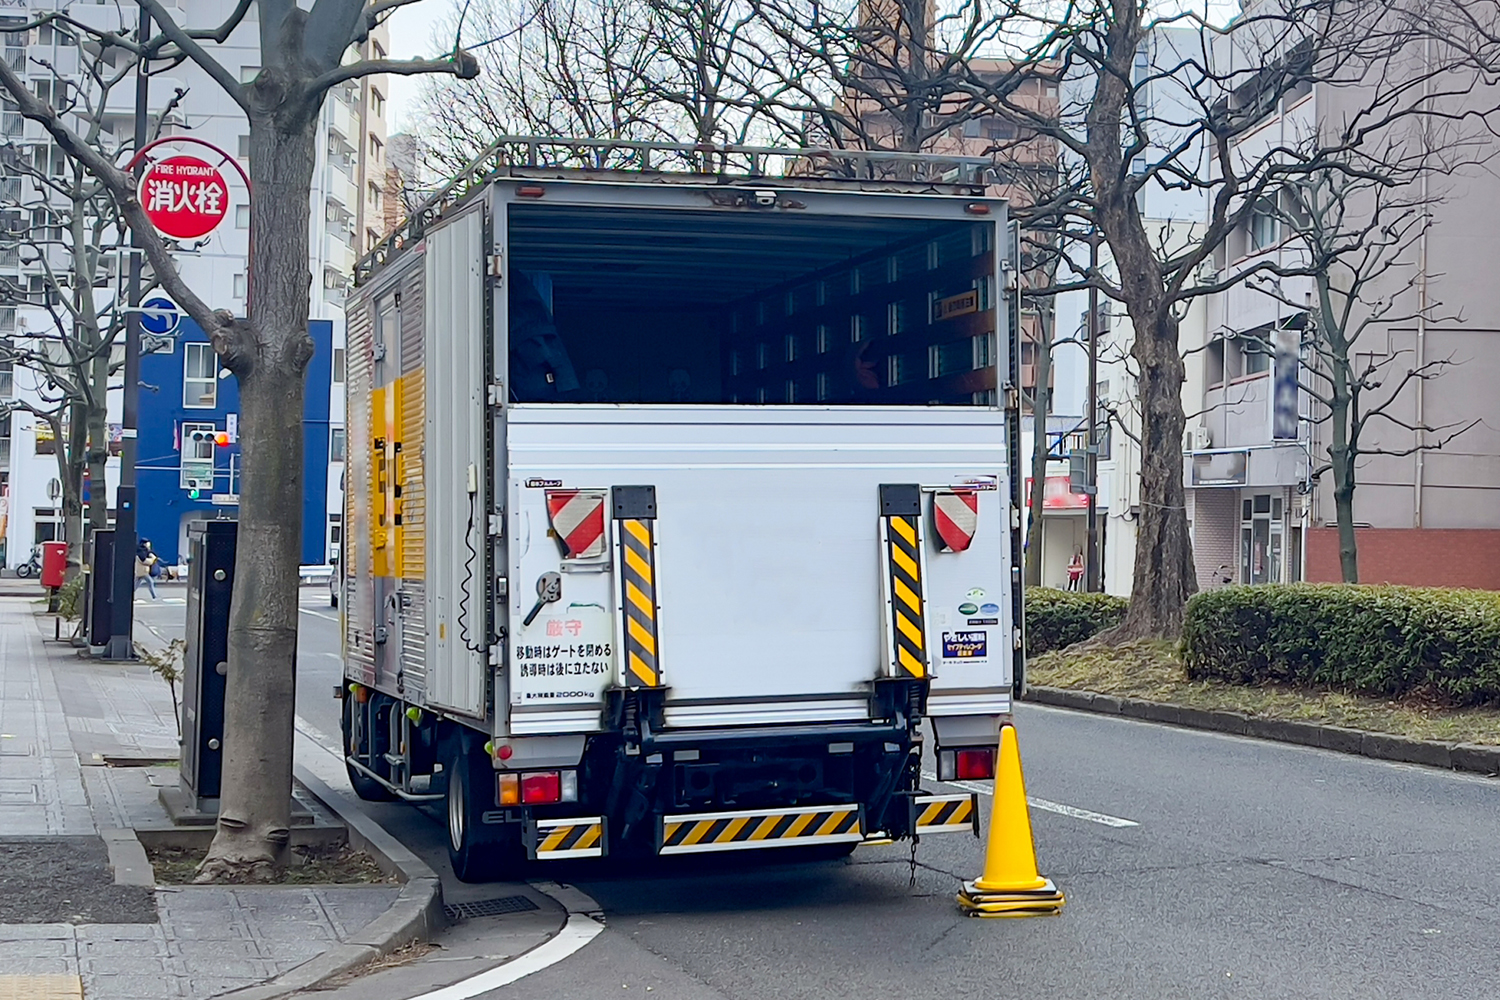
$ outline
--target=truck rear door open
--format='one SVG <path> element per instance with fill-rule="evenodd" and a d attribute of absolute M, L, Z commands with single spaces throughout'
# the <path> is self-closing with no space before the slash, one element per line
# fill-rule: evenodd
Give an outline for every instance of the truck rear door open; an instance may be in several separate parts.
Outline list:
<path fill-rule="evenodd" d="M 532 735 L 597 731 L 609 690 L 662 688 L 667 727 L 702 728 L 869 720 L 878 709 L 872 693 L 882 679 L 929 681 L 928 715 L 982 721 L 1009 710 L 1014 649 L 1011 426 L 1001 405 L 1010 362 L 996 277 L 1004 204 L 918 196 L 773 191 L 769 208 L 691 187 L 618 189 L 605 184 L 500 184 L 491 205 L 509 291 L 494 298 L 502 332 L 507 312 L 542 306 L 560 352 L 496 348 L 506 398 L 496 434 L 496 460 L 504 470 L 504 528 L 496 565 L 509 587 L 496 619 L 508 622 L 508 651 L 495 688 L 509 734 Z"/>

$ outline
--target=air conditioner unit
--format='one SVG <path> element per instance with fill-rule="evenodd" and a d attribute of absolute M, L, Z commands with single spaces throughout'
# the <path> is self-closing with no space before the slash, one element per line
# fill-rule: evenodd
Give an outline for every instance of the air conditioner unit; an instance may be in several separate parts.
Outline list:
<path fill-rule="evenodd" d="M 1208 427 L 1204 425 L 1199 425 L 1190 430 L 1191 451 L 1205 451 L 1212 448 L 1212 436 Z"/>

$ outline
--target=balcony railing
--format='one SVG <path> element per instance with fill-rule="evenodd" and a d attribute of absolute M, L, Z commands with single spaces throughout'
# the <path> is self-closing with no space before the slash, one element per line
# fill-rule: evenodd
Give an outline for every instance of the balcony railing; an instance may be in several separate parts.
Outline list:
<path fill-rule="evenodd" d="M 23 135 L 25 127 L 24 117 L 18 112 L 7 112 L 0 112 L 0 134 L 8 138 L 17 138 Z"/>
<path fill-rule="evenodd" d="M 8 398 L 13 396 L 14 388 L 14 375 L 13 371 L 0 371 L 0 398 Z"/>
<path fill-rule="evenodd" d="M 6 47 L 4 51 L 4 58 L 9 68 L 18 71 L 24 71 L 26 67 L 27 57 L 27 50 L 23 47 Z"/>

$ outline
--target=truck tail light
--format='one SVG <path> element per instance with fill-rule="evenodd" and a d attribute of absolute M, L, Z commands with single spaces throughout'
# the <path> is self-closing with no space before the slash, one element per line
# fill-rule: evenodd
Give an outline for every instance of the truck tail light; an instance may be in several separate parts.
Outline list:
<path fill-rule="evenodd" d="M 498 774 L 498 788 L 497 801 L 500 806 L 511 806 L 520 804 L 521 798 L 519 779 L 517 774 Z"/>
<path fill-rule="evenodd" d="M 994 778 L 994 750 L 990 748 L 970 748 L 955 750 L 939 750 L 938 755 L 938 780 L 945 781 L 987 779 Z"/>
<path fill-rule="evenodd" d="M 561 802 L 574 802 L 578 800 L 578 780 L 576 771 L 545 771 L 522 774 L 520 778 L 520 796 L 522 804 L 549 804 Z"/>
<path fill-rule="evenodd" d="M 957 750 L 956 770 L 958 778 L 963 780 L 990 779 L 994 777 L 994 750 L 989 748 Z"/>
<path fill-rule="evenodd" d="M 526 773 L 520 777 L 521 800 L 525 804 L 549 804 L 561 801 L 560 774 L 556 771 Z"/>

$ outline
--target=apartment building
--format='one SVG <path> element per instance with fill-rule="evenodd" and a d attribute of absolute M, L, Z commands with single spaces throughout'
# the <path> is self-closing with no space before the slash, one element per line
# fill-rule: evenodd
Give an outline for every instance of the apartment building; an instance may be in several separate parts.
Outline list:
<path fill-rule="evenodd" d="M 1500 399 L 1493 390 L 1500 368 L 1500 288 L 1488 271 L 1500 245 L 1500 181 L 1491 170 L 1475 168 L 1428 179 L 1430 225 L 1360 297 L 1365 303 L 1385 302 L 1390 319 L 1361 332 L 1354 360 L 1359 370 L 1379 368 L 1362 402 L 1367 409 L 1388 404 L 1391 418 L 1373 421 L 1365 429 L 1362 446 L 1372 452 L 1358 461 L 1354 509 L 1361 582 L 1500 588 Z M 1332 430 L 1326 409 L 1304 391 L 1297 397 L 1295 434 L 1289 421 L 1273 427 L 1278 361 L 1292 371 L 1288 352 L 1297 352 L 1303 382 L 1318 386 L 1327 367 L 1310 347 L 1317 337 L 1313 279 L 1286 276 L 1271 295 L 1246 282 L 1208 300 L 1200 395 L 1191 399 L 1187 480 L 1199 584 L 1340 580 L 1332 475 L 1326 471 Z M 1322 136 L 1357 113 L 1369 96 L 1357 87 L 1311 84 L 1266 106 L 1263 122 L 1240 140 L 1237 154 L 1248 158 Z M 1222 248 L 1215 262 L 1220 274 L 1242 273 L 1267 257 L 1291 267 L 1307 258 L 1283 203 L 1266 200 Z M 1440 79 L 1433 85 L 1450 92 L 1443 111 L 1456 117 L 1496 107 L 1495 90 L 1481 86 L 1459 96 Z M 1420 71 L 1421 47 L 1413 42 L 1412 60 L 1391 60 L 1389 80 Z M 1431 381 L 1402 377 L 1435 361 L 1449 362 Z M 1401 133 L 1406 143 L 1422 143 L 1425 132 L 1415 124 Z M 1464 154 L 1490 155 L 1496 146 L 1491 136 L 1484 147 Z M 1341 269 L 1331 270 L 1337 283 L 1348 279 Z M 1353 213 L 1345 229 L 1364 220 Z"/>
<path fill-rule="evenodd" d="M 321 563 L 336 554 L 341 536 L 343 433 L 343 304 L 355 258 L 383 236 L 387 84 L 381 76 L 345 84 L 329 94 L 320 117 L 308 253 L 312 275 L 310 318 L 328 323 L 329 336 L 318 344 L 327 354 L 329 377 L 307 391 L 326 394 L 324 443 L 312 453 L 327 455 L 327 468 L 312 476 L 324 498 L 309 508 L 320 542 L 305 555 Z M 60 534 L 60 518 L 50 493 L 59 474 L 50 432 L 36 417 L 17 409 L 0 418 L 0 485 L 10 498 L 4 526 L 5 566 L 24 561 L 34 543 Z M 184 62 L 151 77 L 148 104 L 158 118 L 177 87 L 187 91 L 164 125 L 163 134 L 188 134 L 216 145 L 248 167 L 248 127 L 242 111 L 192 62 Z M 206 301 L 243 313 L 248 288 L 249 203 L 241 184 L 233 181 L 231 217 L 210 237 L 176 255 L 183 277 Z M 153 405 L 176 407 L 182 399 L 162 402 L 173 390 L 154 383 L 141 391 L 140 459 L 178 468 L 171 502 L 185 513 L 178 539 L 190 518 L 233 512 L 237 496 L 227 467 L 218 473 L 212 486 L 191 497 L 181 471 L 196 461 L 183 444 L 182 424 L 206 421 L 175 419 L 159 441 L 145 435 Z M 45 26 L 22 34 L 3 34 L 4 58 L 49 101 L 88 67 L 77 36 L 63 29 Z M 0 239 L 0 280 L 28 291 L 20 301 L 0 305 L 0 338 L 35 343 L 55 329 L 46 304 L 40 262 L 24 262 L 16 246 Z M 179 389 L 191 380 L 219 376 L 217 361 L 187 347 L 189 322 L 169 336 L 150 340 L 152 367 L 169 354 L 181 374 L 169 382 Z M 63 169 L 63 161 L 39 125 L 25 121 L 7 100 L 0 109 L 0 137 L 22 154 Z M 261 65 L 254 5 L 246 21 L 212 53 L 238 80 L 253 80 Z M 35 185 L 0 167 L 0 211 L 30 221 L 44 213 L 44 197 Z M 119 144 L 133 135 L 134 77 L 112 89 L 106 107 L 107 143 Z M 180 25 L 199 27 L 220 24 L 236 5 L 232 0 L 166 0 L 166 9 Z M 8 397 L 44 407 L 54 395 L 37 372 L 19 368 L 0 374 L 0 404 Z M 71 17 L 101 29 L 134 29 L 139 16 L 134 4 L 69 5 Z M 95 290 L 96 302 L 109 302 L 122 292 L 119 255 L 108 262 L 108 279 Z M 358 55 L 381 58 L 389 45 L 383 27 L 373 31 Z M 120 392 L 113 387 L 108 395 L 111 425 L 118 434 Z M 119 460 L 113 457 L 107 465 L 107 492 L 112 498 Z M 59 245 L 54 267 L 69 270 L 67 249 Z M 0 17 L 0 24 L 25 22 L 27 10 Z M 175 551 L 177 539 L 153 539 L 159 551 Z M 228 410 L 216 417 L 216 428 L 225 431 L 232 415 Z M 34 0 L 30 15 L 54 5 Z M 95 484 L 85 485 L 86 502 L 94 501 Z"/>

